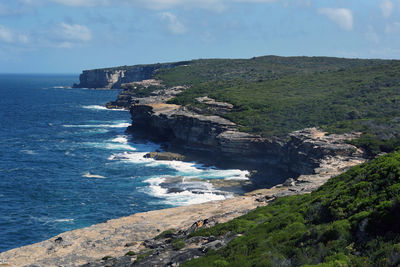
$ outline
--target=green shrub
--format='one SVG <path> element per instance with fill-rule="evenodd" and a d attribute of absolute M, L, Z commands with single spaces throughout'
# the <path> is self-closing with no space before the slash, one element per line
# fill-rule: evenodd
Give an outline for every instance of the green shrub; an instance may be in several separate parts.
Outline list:
<path fill-rule="evenodd" d="M 184 240 L 180 239 L 176 239 L 172 241 L 172 246 L 174 250 L 179 250 L 185 247 L 185 243 Z"/>
<path fill-rule="evenodd" d="M 124 255 L 129 256 L 134 256 L 137 254 L 135 252 L 131 251 L 128 252 Z"/>
<path fill-rule="evenodd" d="M 172 235 L 176 233 L 176 230 L 174 229 L 169 229 L 167 230 L 166 230 L 161 233 L 155 237 L 155 239 L 168 238 L 172 236 Z"/>

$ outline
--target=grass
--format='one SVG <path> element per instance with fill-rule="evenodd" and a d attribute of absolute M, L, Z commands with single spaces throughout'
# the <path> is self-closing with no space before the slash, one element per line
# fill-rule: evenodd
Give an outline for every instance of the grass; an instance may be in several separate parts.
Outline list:
<path fill-rule="evenodd" d="M 394 152 L 351 169 L 345 173 L 332 179 L 318 190 L 310 194 L 293 196 L 280 198 L 268 206 L 260 208 L 246 215 L 226 223 L 209 228 L 196 231 L 193 236 L 219 236 L 238 233 L 243 234 L 229 243 L 227 247 L 216 251 L 211 251 L 204 257 L 187 262 L 182 266 L 339 266 L 398 266 L 400 262 L 400 189 L 400 152 Z"/>

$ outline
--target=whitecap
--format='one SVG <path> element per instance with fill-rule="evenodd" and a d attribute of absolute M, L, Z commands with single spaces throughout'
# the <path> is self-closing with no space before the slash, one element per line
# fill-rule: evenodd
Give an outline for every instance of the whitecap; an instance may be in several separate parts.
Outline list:
<path fill-rule="evenodd" d="M 85 130 L 84 134 L 93 134 L 106 133 L 110 131 L 106 129 L 105 129 L 93 129 L 89 130 Z"/>
<path fill-rule="evenodd" d="M 104 106 L 98 105 L 85 105 L 87 106 L 82 106 L 82 108 L 96 110 L 106 110 L 108 109 Z"/>
<path fill-rule="evenodd" d="M 57 223 L 68 222 L 72 222 L 75 220 L 71 218 L 59 219 L 57 219 L 46 216 L 37 217 L 35 216 L 29 215 L 30 219 L 31 220 L 39 222 L 43 224 L 44 225 L 52 224 Z"/>
<path fill-rule="evenodd" d="M 58 89 L 70 89 L 73 87 L 69 86 L 64 86 L 60 85 L 58 86 L 54 86 L 51 88 Z"/>
<path fill-rule="evenodd" d="M 114 154 L 109 157 L 108 160 L 117 160 L 124 161 L 132 163 L 143 164 L 148 164 L 154 161 L 154 159 L 148 158 L 144 158 L 144 156 L 149 152 L 137 152 L 133 153 L 129 152 L 124 152 L 122 153 Z"/>
<path fill-rule="evenodd" d="M 82 177 L 91 178 L 103 179 L 107 177 L 105 177 L 100 175 L 92 174 L 89 172 L 87 172 L 83 174 Z"/>
<path fill-rule="evenodd" d="M 56 219 L 55 222 L 72 222 L 75 220 L 73 219 Z"/>
<path fill-rule="evenodd" d="M 125 128 L 130 126 L 132 124 L 125 122 L 118 122 L 120 123 L 110 124 L 93 124 L 75 125 L 62 125 L 63 127 L 70 128 Z"/>
<path fill-rule="evenodd" d="M 204 182 L 187 182 L 183 181 L 180 185 L 181 189 L 180 192 L 175 192 L 169 193 L 167 189 L 161 186 L 162 183 L 166 182 L 167 178 L 163 177 L 156 177 L 145 180 L 149 185 L 145 192 L 155 197 L 163 199 L 162 201 L 163 203 L 176 206 L 196 204 L 207 202 L 209 201 L 222 200 L 233 197 L 232 193 L 223 192 L 214 188 L 210 183 Z M 185 187 L 185 183 L 191 183 L 195 185 L 192 187 L 186 185 Z"/>
<path fill-rule="evenodd" d="M 82 107 L 82 108 L 94 110 L 103 110 L 120 111 L 126 111 L 125 109 L 111 108 L 111 109 L 101 105 L 85 105 L 83 106 Z"/>
<path fill-rule="evenodd" d="M 155 160 L 150 158 L 143 158 L 149 152 L 125 152 L 112 155 L 107 159 L 112 160 L 119 160 L 133 163 L 138 164 L 143 164 L 150 167 L 163 166 L 176 170 L 178 175 L 189 177 L 197 177 L 207 179 L 216 179 L 239 180 L 248 180 L 248 176 L 249 172 L 246 170 L 233 169 L 223 170 L 217 169 L 214 167 L 206 167 L 203 165 L 192 162 L 172 161 Z"/>
<path fill-rule="evenodd" d="M 29 155 L 35 155 L 38 153 L 32 150 L 21 150 L 21 152 L 22 152 Z"/>
<path fill-rule="evenodd" d="M 88 142 L 84 142 L 83 144 L 88 146 L 102 149 L 117 150 L 123 150 L 134 151 L 137 149 L 128 144 L 116 143 L 102 143 Z"/>
<path fill-rule="evenodd" d="M 124 144 L 128 143 L 128 140 L 127 136 L 118 136 L 110 141 L 112 141 L 112 142 Z"/>

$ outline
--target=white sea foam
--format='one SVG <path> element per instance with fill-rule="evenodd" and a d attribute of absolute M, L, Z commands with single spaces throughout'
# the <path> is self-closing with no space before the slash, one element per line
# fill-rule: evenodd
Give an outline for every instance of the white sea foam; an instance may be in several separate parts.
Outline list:
<path fill-rule="evenodd" d="M 124 122 L 118 122 L 120 123 L 110 124 L 94 124 L 76 125 L 63 125 L 63 127 L 70 128 L 125 128 L 131 125 L 130 123 Z"/>
<path fill-rule="evenodd" d="M 128 140 L 127 136 L 118 136 L 110 141 L 112 141 L 112 142 L 124 144 L 128 143 Z"/>
<path fill-rule="evenodd" d="M 114 154 L 109 157 L 108 160 L 117 160 L 134 163 L 141 164 L 148 164 L 155 160 L 148 158 L 144 158 L 144 156 L 148 153 L 146 152 L 133 152 L 135 153 L 129 152 L 124 152 L 122 153 Z"/>
<path fill-rule="evenodd" d="M 38 153 L 32 150 L 21 150 L 21 152 L 22 152 L 29 155 L 35 155 Z"/>
<path fill-rule="evenodd" d="M 82 106 L 82 108 L 94 110 L 106 110 L 108 109 L 104 106 L 98 105 L 85 105 L 87 106 Z"/>
<path fill-rule="evenodd" d="M 241 180 L 247 180 L 249 172 L 245 170 L 234 169 L 222 170 L 217 169 L 214 167 L 206 167 L 202 165 L 191 162 L 173 161 L 162 161 L 156 160 L 149 158 L 143 158 L 148 152 L 125 152 L 112 155 L 107 159 L 112 160 L 119 160 L 139 164 L 144 164 L 147 166 L 155 167 L 156 166 L 164 166 L 176 170 L 178 175 L 189 177 L 197 177 L 207 179 L 218 179 Z"/>
<path fill-rule="evenodd" d="M 82 108 L 94 110 L 103 110 L 120 111 L 127 111 L 124 109 L 118 109 L 114 108 L 110 109 L 104 106 L 100 105 L 85 105 L 83 106 L 82 107 Z"/>
<path fill-rule="evenodd" d="M 73 219 L 56 219 L 55 222 L 72 222 L 75 220 Z"/>
<path fill-rule="evenodd" d="M 85 142 L 81 144 L 83 144 L 88 146 L 102 149 L 117 150 L 123 150 L 134 151 L 137 149 L 128 144 L 116 143 L 106 143 L 108 142 L 103 143 L 89 142 Z"/>
<path fill-rule="evenodd" d="M 110 131 L 106 129 L 97 128 L 99 129 L 95 129 L 85 130 L 85 134 L 93 134 L 106 133 Z"/>
<path fill-rule="evenodd" d="M 71 154 L 72 150 L 69 150 L 64 153 L 67 157 L 68 156 L 75 157 L 77 155 L 73 153 L 72 152 Z"/>
<path fill-rule="evenodd" d="M 127 150 L 134 151 L 137 149 L 128 144 L 107 144 L 106 143 L 105 148 L 113 150 Z"/>
<path fill-rule="evenodd" d="M 165 182 L 167 178 L 155 177 L 157 178 L 151 178 L 145 181 L 145 182 L 149 183 L 149 187 L 145 190 L 149 194 L 153 196 L 158 198 L 162 198 L 165 204 L 176 205 L 186 205 L 197 204 L 217 200 L 221 200 L 233 197 L 233 194 L 229 193 L 225 193 L 221 191 L 215 189 L 210 183 L 204 182 L 183 182 L 179 185 L 182 191 L 178 192 L 168 193 L 168 189 L 162 187 L 161 184 Z M 191 183 L 196 185 L 189 186 L 185 186 L 185 183 L 189 184 Z"/>
<path fill-rule="evenodd" d="M 160 161 L 144 157 L 148 152 L 157 150 L 160 146 L 151 143 L 145 144 L 133 144 L 138 151 L 134 152 L 126 151 L 122 153 L 115 153 L 107 159 L 114 161 L 119 161 L 153 167 L 161 166 L 175 171 L 174 176 L 151 177 L 144 181 L 150 185 L 141 189 L 146 193 L 160 199 L 163 203 L 171 205 L 187 205 L 201 203 L 216 200 L 222 200 L 228 198 L 233 197 L 233 193 L 224 192 L 217 189 L 210 183 L 205 180 L 212 179 L 241 180 L 247 180 L 248 171 L 235 169 L 221 170 L 214 167 L 207 167 L 203 165 L 192 162 L 172 161 Z M 119 136 L 111 141 L 122 142 L 127 141 L 124 136 Z M 168 182 L 167 179 L 175 179 Z M 179 178 L 176 180 L 177 177 L 182 177 L 181 181 Z"/>
<path fill-rule="evenodd" d="M 29 215 L 30 219 L 31 220 L 36 221 L 42 223 L 44 225 L 56 223 L 69 222 L 73 222 L 74 220 L 75 219 L 69 218 L 61 219 L 57 219 L 46 216 L 38 217 Z"/>
<path fill-rule="evenodd" d="M 54 86 L 51 88 L 58 89 L 70 89 L 73 87 L 69 86 Z"/>
<path fill-rule="evenodd" d="M 102 179 L 107 178 L 101 175 L 92 174 L 89 172 L 87 172 L 83 174 L 82 177 L 89 178 L 90 178 Z"/>

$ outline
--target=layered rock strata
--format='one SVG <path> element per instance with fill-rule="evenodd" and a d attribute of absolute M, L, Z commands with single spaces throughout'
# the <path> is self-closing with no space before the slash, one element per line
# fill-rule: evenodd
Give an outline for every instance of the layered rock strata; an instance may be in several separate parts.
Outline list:
<path fill-rule="evenodd" d="M 337 135 L 329 135 L 316 128 L 309 128 L 290 133 L 286 138 L 271 137 L 267 138 L 239 131 L 236 124 L 219 116 L 211 116 L 200 114 L 181 106 L 163 103 L 151 104 L 134 104 L 130 109 L 133 126 L 129 128 L 135 132 L 145 133 L 145 137 L 160 141 L 169 141 L 175 146 L 182 147 L 187 150 L 197 150 L 213 153 L 214 158 L 227 158 L 242 162 L 273 165 L 298 174 L 312 174 L 326 156 L 341 156 L 347 158 L 362 158 L 362 151 L 345 142 L 361 135 L 356 133 Z"/>
<path fill-rule="evenodd" d="M 161 69 L 167 69 L 182 65 L 188 64 L 188 62 L 177 62 L 173 63 L 156 64 L 146 65 L 124 66 L 113 68 L 86 70 L 83 71 L 79 78 L 80 82 L 72 86 L 75 88 L 87 88 L 106 89 L 110 89 L 121 88 L 121 84 L 144 80 L 153 78 L 156 72 Z"/>

